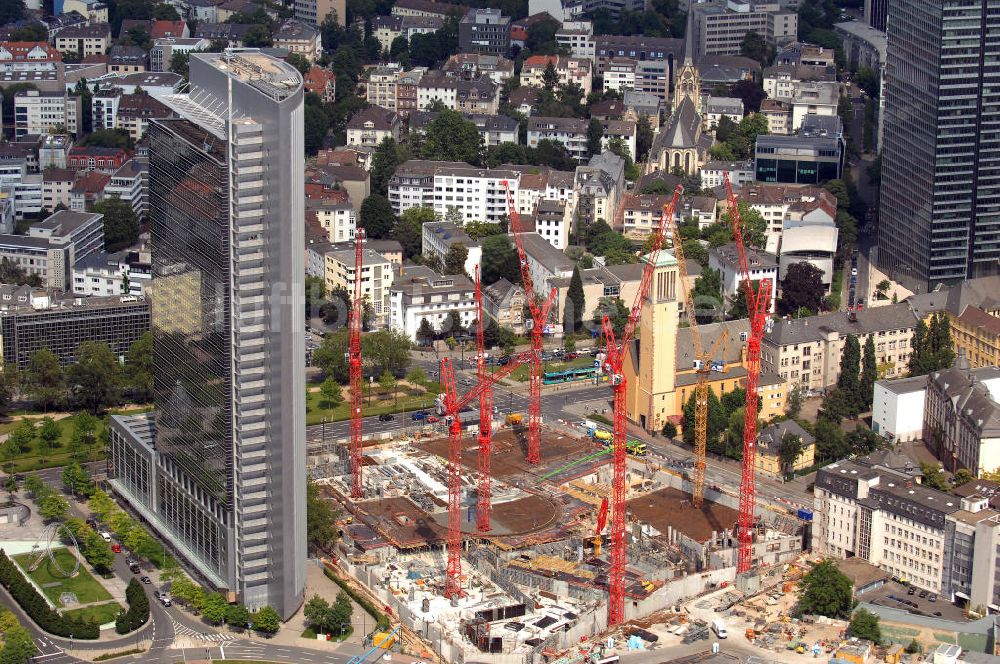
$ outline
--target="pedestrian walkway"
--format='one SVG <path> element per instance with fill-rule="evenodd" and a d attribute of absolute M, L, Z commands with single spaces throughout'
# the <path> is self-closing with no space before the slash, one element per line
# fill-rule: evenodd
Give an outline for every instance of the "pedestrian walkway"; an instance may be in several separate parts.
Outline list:
<path fill-rule="evenodd" d="M 210 642 L 225 644 L 234 642 L 235 638 L 229 634 L 210 632 L 200 632 L 192 628 L 172 620 L 174 630 L 176 637 L 185 637 Z"/>

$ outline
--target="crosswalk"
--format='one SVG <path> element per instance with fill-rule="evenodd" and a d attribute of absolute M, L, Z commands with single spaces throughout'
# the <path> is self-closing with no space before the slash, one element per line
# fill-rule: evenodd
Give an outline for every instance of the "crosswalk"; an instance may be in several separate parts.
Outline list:
<path fill-rule="evenodd" d="M 200 632 L 192 628 L 173 621 L 175 637 L 187 637 L 220 644 L 225 645 L 235 642 L 235 640 L 231 635 L 209 632 Z"/>

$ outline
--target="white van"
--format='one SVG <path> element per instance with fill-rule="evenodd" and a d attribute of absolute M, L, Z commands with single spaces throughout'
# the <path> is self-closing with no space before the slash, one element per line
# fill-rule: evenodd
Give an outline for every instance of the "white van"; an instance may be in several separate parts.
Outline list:
<path fill-rule="evenodd" d="M 102 531 L 101 530 L 100 535 L 104 541 L 109 543 L 112 541 L 112 537 L 110 533 L 107 531 Z"/>
<path fill-rule="evenodd" d="M 714 619 L 712 622 L 712 629 L 716 634 L 719 639 L 727 639 L 727 632 L 726 625 L 724 621 L 720 619 Z"/>

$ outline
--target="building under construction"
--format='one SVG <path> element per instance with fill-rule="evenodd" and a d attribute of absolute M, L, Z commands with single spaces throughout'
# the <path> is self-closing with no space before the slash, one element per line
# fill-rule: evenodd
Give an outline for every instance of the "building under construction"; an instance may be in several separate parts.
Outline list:
<path fill-rule="evenodd" d="M 542 426 L 541 462 L 528 464 L 524 427 L 497 422 L 492 447 L 492 519 L 489 533 L 477 530 L 477 441 L 475 425 L 462 436 L 462 596 L 445 597 L 448 515 L 448 436 L 433 425 L 396 440 L 364 441 L 363 500 L 351 500 L 352 480 L 346 451 L 314 458 L 313 476 L 343 512 L 337 563 L 372 589 L 408 626 L 423 636 L 447 661 L 520 662 L 606 630 L 610 550 L 606 529 L 595 541 L 601 503 L 611 496 L 612 460 L 605 443 L 575 425 Z M 649 454 L 628 458 L 625 600 L 626 620 L 647 615 L 734 578 L 738 497 L 708 488 L 702 508 L 693 508 L 685 469 L 668 467 Z M 802 550 L 803 526 L 793 515 L 764 512 L 756 546 L 759 561 L 772 565 L 792 558 Z"/>

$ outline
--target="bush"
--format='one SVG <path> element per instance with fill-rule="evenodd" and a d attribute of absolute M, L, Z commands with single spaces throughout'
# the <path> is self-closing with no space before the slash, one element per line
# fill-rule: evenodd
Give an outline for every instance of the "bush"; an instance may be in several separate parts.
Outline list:
<path fill-rule="evenodd" d="M 66 617 L 49 607 L 46 601 L 28 581 L 13 561 L 9 559 L 4 551 L 0 549 L 0 582 L 23 609 L 41 629 L 56 636 L 83 639 L 97 639 L 100 634 L 99 626 L 93 623 Z"/>
<path fill-rule="evenodd" d="M 327 567 L 324 567 L 324 573 L 328 578 L 334 582 L 357 603 L 371 616 L 377 621 L 377 625 L 376 629 L 381 630 L 389 629 L 390 623 L 388 617 L 383 613 L 366 598 L 357 593 L 354 589 Z"/>
<path fill-rule="evenodd" d="M 126 598 L 129 608 L 118 615 L 115 625 L 116 632 L 120 634 L 126 634 L 135 630 L 142 626 L 149 620 L 150 610 L 148 597 L 142 585 L 134 576 L 129 583 L 126 590 Z"/>

